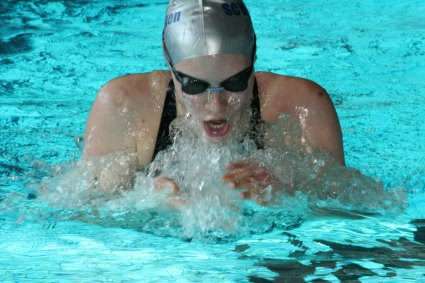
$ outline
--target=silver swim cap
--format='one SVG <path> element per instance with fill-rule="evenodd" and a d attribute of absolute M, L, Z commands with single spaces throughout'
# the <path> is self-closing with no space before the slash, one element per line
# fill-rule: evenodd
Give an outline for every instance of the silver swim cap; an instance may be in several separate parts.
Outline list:
<path fill-rule="evenodd" d="M 165 24 L 163 32 L 163 47 L 167 56 L 167 52 L 173 65 L 185 60 L 202 56 L 221 54 L 239 54 L 244 55 L 250 58 L 254 58 L 255 46 L 255 35 L 249 13 L 242 0 L 170 0 L 166 15 Z"/>

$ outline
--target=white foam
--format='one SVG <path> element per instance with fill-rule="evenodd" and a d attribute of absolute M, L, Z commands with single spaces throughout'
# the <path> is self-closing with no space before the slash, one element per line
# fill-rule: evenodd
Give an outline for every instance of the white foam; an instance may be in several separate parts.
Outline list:
<path fill-rule="evenodd" d="M 403 204 L 400 195 L 389 193 L 376 181 L 353 170 L 337 165 L 324 154 L 311 149 L 302 143 L 301 131 L 289 117 L 283 116 L 278 122 L 262 129 L 272 142 L 284 144 L 281 148 L 273 148 L 258 150 L 254 142 L 248 136 L 240 143 L 240 134 L 222 144 L 211 143 L 192 132 L 188 117 L 175 121 L 173 129 L 180 129 L 174 133 L 176 137 L 172 146 L 161 152 L 145 171 L 137 171 L 135 154 L 124 152 L 115 153 L 99 158 L 79 161 L 74 164 L 62 167 L 56 176 L 45 181 L 40 192 L 40 198 L 55 208 L 81 212 L 90 216 L 90 221 L 111 224 L 115 221 L 125 226 L 164 235 L 175 235 L 191 237 L 213 236 L 221 239 L 237 234 L 266 232 L 276 227 L 284 228 L 292 226 L 308 215 L 311 207 L 341 210 L 356 210 L 365 212 L 380 213 L 401 208 Z M 226 172 L 226 166 L 231 163 L 251 159 L 266 167 L 281 180 L 280 188 L 273 188 L 278 192 L 268 208 L 256 204 L 239 198 L 239 191 L 231 188 L 220 179 Z M 154 188 L 154 179 L 157 174 L 175 180 L 181 192 L 176 196 L 166 190 L 159 192 Z M 177 197 L 180 204 L 176 207 L 170 200 Z M 272 136 L 269 132 L 284 129 L 280 134 Z M 295 195 L 287 194 L 292 190 L 296 190 Z"/>

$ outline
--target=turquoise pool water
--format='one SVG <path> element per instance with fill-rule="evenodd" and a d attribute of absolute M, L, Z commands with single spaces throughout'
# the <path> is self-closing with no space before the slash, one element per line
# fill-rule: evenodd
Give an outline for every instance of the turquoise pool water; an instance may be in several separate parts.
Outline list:
<path fill-rule="evenodd" d="M 383 181 L 387 187 L 405 188 L 409 193 L 409 205 L 404 213 L 384 217 L 348 214 L 313 217 L 222 243 L 183 240 L 177 237 L 163 237 L 129 228 L 122 224 L 101 226 L 75 221 L 61 221 L 62 214 L 36 201 L 34 192 L 42 178 L 52 174 L 52 164 L 61 164 L 79 158 L 80 152 L 75 143 L 75 138 L 83 133 L 88 112 L 99 87 L 110 79 L 121 75 L 165 68 L 160 42 L 166 1 L 6 1 L 0 2 L 0 132 L 0 278 L 2 282 L 90 282 L 212 282 L 283 282 L 338 282 L 343 281 L 378 282 L 421 281 L 425 276 L 425 111 L 425 35 L 425 4 L 421 1 L 245 1 L 252 16 L 258 39 L 257 70 L 310 78 L 326 88 L 335 104 L 342 124 L 347 165 Z"/>

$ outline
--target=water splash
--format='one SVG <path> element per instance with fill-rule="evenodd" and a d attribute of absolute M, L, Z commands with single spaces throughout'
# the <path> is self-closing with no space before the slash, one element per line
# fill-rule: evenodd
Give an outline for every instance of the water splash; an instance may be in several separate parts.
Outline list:
<path fill-rule="evenodd" d="M 293 120 L 283 114 L 278 122 L 267 126 L 261 125 L 262 134 L 272 143 L 282 143 L 283 147 L 272 147 L 259 150 L 248 136 L 241 141 L 240 134 L 222 144 L 212 144 L 193 132 L 188 117 L 176 120 L 172 126 L 175 137 L 173 145 L 158 154 L 149 167 L 142 171 L 138 169 L 136 153 L 120 152 L 59 167 L 53 177 L 44 180 L 39 191 L 39 200 L 46 202 L 57 211 L 61 211 L 61 219 L 75 219 L 104 225 L 126 227 L 165 236 L 226 241 L 249 234 L 269 232 L 276 228 L 287 229 L 298 226 L 305 218 L 324 210 L 370 213 L 399 213 L 403 207 L 405 198 L 401 191 L 389 191 L 372 178 L 363 175 L 358 171 L 339 166 L 325 154 L 309 148 L 302 142 L 300 129 Z M 225 174 L 227 165 L 242 160 L 255 160 L 282 180 L 268 207 L 260 206 L 254 202 L 240 199 L 239 192 L 221 181 L 221 177 Z M 154 178 L 159 175 L 173 179 L 179 185 L 180 193 L 175 197 L 170 190 L 157 191 Z M 279 129 L 285 129 L 276 135 L 272 135 Z"/>

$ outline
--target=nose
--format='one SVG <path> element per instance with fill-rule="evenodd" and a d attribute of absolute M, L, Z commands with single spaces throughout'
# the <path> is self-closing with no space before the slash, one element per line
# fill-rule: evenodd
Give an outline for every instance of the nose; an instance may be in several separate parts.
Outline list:
<path fill-rule="evenodd" d="M 208 95 L 208 101 L 212 101 L 210 100 L 215 96 L 214 93 L 221 92 L 225 91 L 223 87 L 211 87 L 207 89 Z"/>
<path fill-rule="evenodd" d="M 223 110 L 223 107 L 226 107 L 228 103 L 227 95 L 226 94 L 223 87 L 212 87 L 208 89 L 208 98 L 207 107 L 210 111 L 215 112 L 219 112 Z"/>

